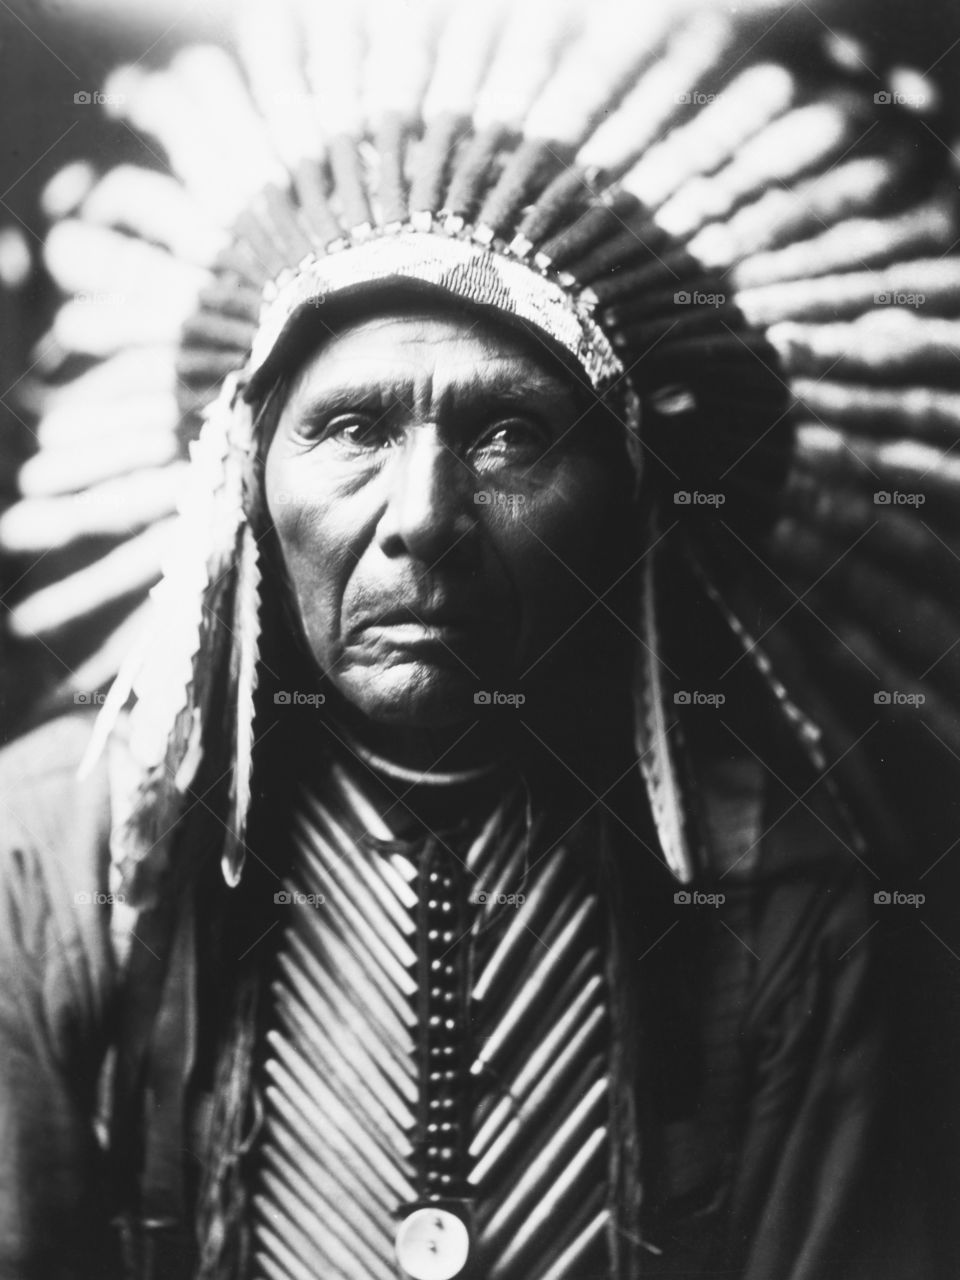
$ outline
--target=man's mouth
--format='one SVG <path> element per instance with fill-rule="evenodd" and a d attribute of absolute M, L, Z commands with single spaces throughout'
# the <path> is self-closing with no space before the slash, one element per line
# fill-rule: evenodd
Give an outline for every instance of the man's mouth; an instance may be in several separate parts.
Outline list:
<path fill-rule="evenodd" d="M 351 630 L 354 639 L 381 637 L 394 644 L 401 645 L 431 643 L 449 643 L 463 640 L 476 632 L 480 621 L 475 613 L 445 605 L 425 605 L 421 608 L 413 606 L 395 606 L 364 616 Z"/>
<path fill-rule="evenodd" d="M 446 606 L 424 605 L 423 607 L 403 606 L 391 608 L 377 614 L 362 623 L 363 627 L 375 626 L 386 627 L 413 625 L 442 628 L 447 627 L 458 627 L 463 628 L 476 624 L 476 618 L 468 615 L 466 611 Z"/>

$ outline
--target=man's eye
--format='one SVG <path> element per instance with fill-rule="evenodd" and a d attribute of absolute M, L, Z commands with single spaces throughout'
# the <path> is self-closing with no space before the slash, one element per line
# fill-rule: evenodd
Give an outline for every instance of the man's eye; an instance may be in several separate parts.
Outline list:
<path fill-rule="evenodd" d="M 354 449 L 376 449 L 386 447 L 393 443 L 394 433 L 388 420 L 383 417 L 376 417 L 365 414 L 352 413 L 337 415 L 326 422 L 318 436 L 322 440 L 332 440 Z"/>
<path fill-rule="evenodd" d="M 496 421 L 482 432 L 476 443 L 476 450 L 506 455 L 521 454 L 525 456 L 538 454 L 546 449 L 549 443 L 547 431 L 535 420 L 523 417 L 514 417 Z"/>

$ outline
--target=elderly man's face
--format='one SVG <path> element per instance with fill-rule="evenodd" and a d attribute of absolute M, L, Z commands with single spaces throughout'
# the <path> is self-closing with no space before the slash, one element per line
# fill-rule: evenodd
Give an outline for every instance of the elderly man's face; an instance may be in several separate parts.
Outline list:
<path fill-rule="evenodd" d="M 428 728 L 451 726 L 476 717 L 475 693 L 521 691 L 589 620 L 609 613 L 596 599 L 622 571 L 633 481 L 620 428 L 548 354 L 499 327 L 468 316 L 382 313 L 346 328 L 308 360 L 291 388 L 266 457 L 266 496 L 310 647 L 320 668 L 349 702 L 377 722 Z"/>

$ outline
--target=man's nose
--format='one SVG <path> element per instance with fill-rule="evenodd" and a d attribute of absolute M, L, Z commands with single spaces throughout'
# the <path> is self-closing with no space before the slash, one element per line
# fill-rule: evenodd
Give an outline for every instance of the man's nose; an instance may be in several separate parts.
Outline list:
<path fill-rule="evenodd" d="M 392 557 L 406 555 L 428 565 L 434 564 L 466 540 L 475 522 L 472 507 L 467 501 L 469 488 L 466 466 L 442 441 L 434 425 L 422 424 L 408 432 L 388 463 L 384 480 L 388 487 L 386 503 L 377 528 L 377 540 L 385 554 Z"/>

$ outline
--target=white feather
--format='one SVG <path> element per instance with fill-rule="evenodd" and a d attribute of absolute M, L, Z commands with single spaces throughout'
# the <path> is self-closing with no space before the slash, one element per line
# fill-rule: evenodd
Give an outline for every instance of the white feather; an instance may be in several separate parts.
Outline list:
<path fill-rule="evenodd" d="M 694 869 L 684 827 L 684 812 L 682 794 L 670 736 L 677 720 L 668 725 L 666 713 L 667 670 L 661 659 L 662 641 L 656 598 L 655 561 L 657 543 L 651 542 L 642 571 L 639 628 L 644 643 L 637 646 L 637 668 L 635 678 L 635 740 L 639 769 L 646 783 L 652 814 L 666 862 L 676 877 L 684 884 L 692 879 Z"/>
<path fill-rule="evenodd" d="M 39 199 L 41 210 L 46 217 L 52 220 L 68 216 L 74 213 L 88 195 L 96 181 L 96 173 L 92 164 L 84 159 L 71 162 L 59 170 L 43 186 Z"/>
<path fill-rule="evenodd" d="M 62 497 L 25 499 L 16 503 L 0 516 L 0 548 L 12 554 L 43 552 L 61 549 L 87 537 L 124 535 L 153 524 L 174 512 L 184 480 L 184 463 L 175 463 L 165 467 L 137 472 L 129 476 L 104 482 L 78 494 Z"/>
<path fill-rule="evenodd" d="M 778 250 L 753 255 L 732 269 L 727 278 L 736 289 L 744 289 L 815 277 L 850 269 L 865 268 L 916 253 L 949 249 L 956 236 L 956 222 L 953 210 L 943 198 L 936 198 L 887 218 L 853 218 L 833 225 L 820 234 Z"/>
<path fill-rule="evenodd" d="M 708 191 L 702 180 L 693 179 L 661 209 L 658 221 L 675 235 L 686 236 L 708 220 L 717 221 L 728 216 L 732 209 L 745 198 L 774 184 L 786 184 L 835 153 L 851 135 L 853 126 L 848 114 L 833 105 L 820 103 L 789 112 L 746 141 L 726 166 L 710 178 Z"/>
<path fill-rule="evenodd" d="M 440 35 L 431 80 L 424 100 L 423 113 L 427 121 L 448 113 L 472 117 L 478 92 L 503 20 L 507 0 L 493 0 L 481 6 L 472 0 L 454 0 Z"/>
<path fill-rule="evenodd" d="M 574 145 L 580 143 L 600 112 L 609 105 L 612 88 L 620 86 L 655 52 L 687 6 L 682 0 L 671 5 L 664 0 L 638 8 L 634 0 L 602 0 L 590 8 L 582 36 L 573 44 L 557 70 L 536 100 L 526 120 L 525 131 L 529 136 L 552 139 L 563 144 Z"/>
<path fill-rule="evenodd" d="M 204 130 L 217 153 L 219 163 L 240 171 L 250 196 L 269 183 L 283 184 L 286 174 L 279 157 L 274 150 L 262 117 L 256 108 L 234 58 L 221 48 L 206 46 L 189 46 L 176 55 L 170 66 L 170 74 L 184 95 L 196 119 L 202 120 Z"/>
<path fill-rule="evenodd" d="M 474 119 L 478 130 L 500 125 L 512 130 L 520 130 L 536 98 L 556 66 L 561 49 L 576 36 L 582 16 L 582 6 L 572 0 L 518 0 L 507 17 L 503 33 L 478 95 Z"/>
<path fill-rule="evenodd" d="M 9 620 L 11 633 L 20 638 L 43 637 L 82 620 L 128 595 L 145 591 L 159 579 L 161 560 L 170 541 L 174 519 L 162 520 L 124 542 L 93 563 L 32 594 L 12 608 Z"/>
<path fill-rule="evenodd" d="M 880 313 L 902 310 L 917 303 L 897 299 L 918 299 L 930 314 L 945 304 L 953 311 L 960 292 L 960 258 L 919 259 L 897 263 L 882 269 L 852 271 L 742 290 L 738 295 L 738 305 L 751 324 L 764 326 L 790 319 L 801 320 L 852 317 L 876 309 Z"/>
<path fill-rule="evenodd" d="M 112 683 L 94 723 L 93 730 L 77 772 L 80 781 L 88 777 L 110 743 L 109 755 L 111 766 L 110 788 L 112 796 L 121 796 L 127 789 L 119 781 L 130 777 L 132 763 L 120 727 L 121 717 L 130 695 L 130 684 L 134 670 L 138 667 L 146 652 L 155 612 L 153 601 L 149 599 L 129 616 L 108 638 L 102 649 L 71 676 L 71 688 L 98 688 L 112 678 Z M 115 891 L 122 888 L 118 867 L 113 864 L 110 873 L 111 886 Z M 78 681 L 87 673 L 99 674 L 100 678 L 81 686 Z"/>
<path fill-rule="evenodd" d="M 145 300 L 128 299 L 117 294 L 116 300 L 94 297 L 89 300 L 72 301 L 63 305 L 56 315 L 52 328 L 53 337 L 66 352 L 95 357 L 109 356 L 133 345 L 150 346 L 176 342 L 186 321 L 194 311 L 196 299 L 188 296 L 183 298 L 167 297 L 151 307 Z"/>
<path fill-rule="evenodd" d="M 247 0 L 238 7 L 236 21 L 237 43 L 242 64 L 248 77 L 255 102 L 262 115 L 274 149 L 292 172 L 301 159 L 321 159 L 323 154 L 321 124 L 315 99 L 307 81 L 304 54 L 304 37 L 298 5 L 292 0 L 281 0 L 267 7 L 259 0 Z"/>
<path fill-rule="evenodd" d="M 33 272 L 33 259 L 31 246 L 20 226 L 10 226 L 0 229 L 0 287 L 14 293 L 24 287 Z"/>
<path fill-rule="evenodd" d="M 181 416 L 177 400 L 172 393 L 161 386 L 152 392 L 145 388 L 142 394 L 119 389 L 115 396 L 107 395 L 102 398 L 90 398 L 79 390 L 75 403 L 63 398 L 43 412 L 36 429 L 36 435 L 42 451 L 48 450 L 52 453 L 71 450 L 112 450 L 130 435 L 149 435 L 174 436 Z"/>
<path fill-rule="evenodd" d="M 616 170 L 628 157 L 638 155 L 660 135 L 669 121 L 688 109 L 683 99 L 706 89 L 719 69 L 724 67 L 726 55 L 734 43 L 735 26 L 726 16 L 710 12 L 699 15 L 676 35 L 661 58 L 641 75 L 637 83 L 613 113 L 602 122 L 580 150 L 577 159 L 582 166 Z"/>
<path fill-rule="evenodd" d="M 165 250 L 109 228 L 70 219 L 57 223 L 49 232 L 44 249 L 45 264 L 63 293 L 77 295 L 75 301 L 106 305 L 134 300 L 180 305 L 187 299 L 194 299 L 211 277 L 203 268 L 184 262 Z"/>
<path fill-rule="evenodd" d="M 119 165 L 111 170 L 99 181 L 83 203 L 81 212 L 84 219 L 97 225 L 117 227 L 164 246 L 174 257 L 191 264 L 208 267 L 228 240 L 222 228 L 211 222 L 204 212 L 172 176 L 132 165 Z"/>
<path fill-rule="evenodd" d="M 372 129 L 386 112 L 396 112 L 409 120 L 419 117 L 430 74 L 436 37 L 437 14 L 422 3 L 400 3 L 396 0 L 367 0 L 366 17 L 368 50 L 364 69 L 363 108 L 368 127 Z"/>
<path fill-rule="evenodd" d="M 18 474 L 19 490 L 24 497 L 44 497 L 77 492 L 108 479 L 143 468 L 159 467 L 173 461 L 178 456 L 179 446 L 175 433 L 169 430 L 159 431 L 144 430 L 140 422 L 131 422 L 123 434 L 97 437 L 96 441 L 72 441 L 67 447 L 45 448 L 24 463 Z"/>
<path fill-rule="evenodd" d="M 713 173 L 756 131 L 789 106 L 794 90 L 793 77 L 782 66 L 763 64 L 748 69 L 694 115 L 693 119 L 675 129 L 661 142 L 651 147 L 623 179 L 623 186 L 649 207 L 658 208 L 687 181 L 695 176 Z"/>
<path fill-rule="evenodd" d="M 139 67 L 124 67 L 111 74 L 107 81 L 107 92 L 119 95 L 123 100 L 117 112 L 127 119 L 139 133 L 158 142 L 176 175 L 181 179 L 190 194 L 214 224 L 226 228 L 232 224 L 259 186 L 259 171 L 235 163 L 232 155 L 222 153 L 204 115 L 197 112 L 177 77 L 166 71 L 150 73 Z M 154 148 L 149 148 L 157 159 L 163 159 Z"/>
<path fill-rule="evenodd" d="M 883 157 L 870 156 L 844 161 L 794 187 L 775 186 L 768 189 L 757 199 L 741 207 L 726 222 L 708 225 L 690 242 L 689 251 L 707 266 L 726 267 L 751 252 L 756 252 L 803 234 L 807 228 L 816 229 L 857 211 L 876 207 L 897 180 L 895 168 Z"/>
<path fill-rule="evenodd" d="M 306 42 L 307 79 L 317 103 L 322 130 L 327 138 L 341 134 L 360 136 L 363 130 L 362 96 L 365 43 L 362 7 L 356 4 L 345 4 L 340 0 L 301 0 L 300 9 Z"/>
<path fill-rule="evenodd" d="M 95 406 L 139 395 L 146 397 L 172 395 L 175 385 L 175 348 L 159 346 L 125 350 L 96 365 L 63 386 L 45 388 L 38 410 L 57 419 L 48 426 L 54 439 L 62 428 L 65 434 L 69 431 L 70 418 L 73 413 Z"/>
<path fill-rule="evenodd" d="M 921 318 L 905 308 L 881 307 L 862 316 L 853 322 L 823 323 L 780 322 L 770 327 L 766 336 L 789 372 L 807 376 L 825 376 L 829 371 L 835 380 L 850 373 L 857 378 L 868 372 L 883 371 L 888 377 L 894 369 L 900 377 L 914 371 L 915 380 L 929 379 L 929 363 L 936 361 L 953 371 L 960 360 L 960 323 L 950 320 Z"/>
<path fill-rule="evenodd" d="M 877 445 L 870 452 L 884 471 L 910 473 L 916 478 L 935 473 L 941 481 L 949 479 L 954 484 L 960 482 L 960 459 L 948 456 L 943 450 L 913 439 L 901 439 Z M 804 423 L 797 427 L 798 455 L 804 459 L 827 453 L 846 455 L 853 461 L 858 461 L 844 433 L 817 423 Z"/>

